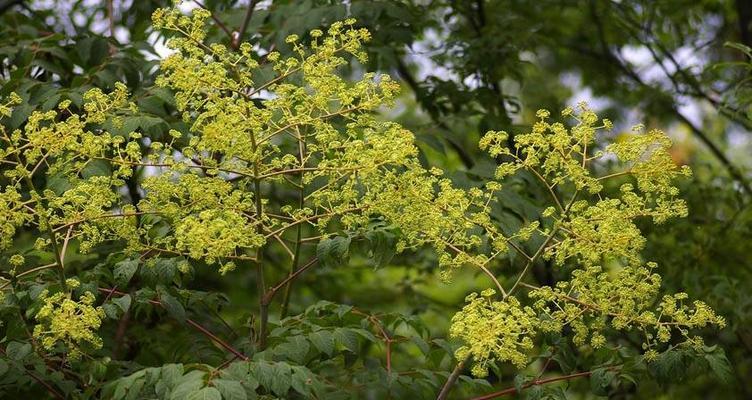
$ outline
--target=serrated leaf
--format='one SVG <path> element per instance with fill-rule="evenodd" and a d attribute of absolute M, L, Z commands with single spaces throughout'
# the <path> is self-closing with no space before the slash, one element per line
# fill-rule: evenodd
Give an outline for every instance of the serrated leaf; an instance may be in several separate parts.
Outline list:
<path fill-rule="evenodd" d="M 22 360 L 32 352 L 32 345 L 29 343 L 23 343 L 15 341 L 11 341 L 4 350 L 6 354 L 11 360 L 20 361 Z"/>
<path fill-rule="evenodd" d="M 551 360 L 555 360 L 563 372 L 567 374 L 572 373 L 575 369 L 577 365 L 577 359 L 574 352 L 568 344 L 560 343 L 559 350 L 555 353 Z"/>
<path fill-rule="evenodd" d="M 138 268 L 139 264 L 138 260 L 124 260 L 115 264 L 114 273 L 114 277 L 116 282 L 118 286 L 123 287 L 127 286 L 130 281 L 134 275 Z"/>
<path fill-rule="evenodd" d="M 616 375 L 614 371 L 604 368 L 600 368 L 593 371 L 590 376 L 590 381 L 591 391 L 595 394 L 600 396 L 604 396 L 608 395 L 611 384 Z"/>
<path fill-rule="evenodd" d="M 348 237 L 337 236 L 333 238 L 327 238 L 320 241 L 317 247 L 317 257 L 321 265 L 327 267 L 336 267 L 341 265 L 346 262 L 349 254 L 349 247 L 352 240 Z"/>
<path fill-rule="evenodd" d="M 524 390 L 523 394 L 523 398 L 526 400 L 538 400 L 542 398 L 543 396 L 543 391 L 541 387 L 537 385 L 528 388 Z"/>
<path fill-rule="evenodd" d="M 89 178 L 95 176 L 111 176 L 112 172 L 109 162 L 102 160 L 95 159 L 88 162 L 85 167 L 81 171 L 81 175 L 85 178 Z"/>
<path fill-rule="evenodd" d="M 170 400 L 183 400 L 192 394 L 200 390 L 205 385 L 203 380 L 205 374 L 199 371 L 192 371 L 187 374 L 179 378 L 174 389 L 172 391 L 170 395 Z"/>
<path fill-rule="evenodd" d="M 515 389 L 517 390 L 517 393 L 521 393 L 523 389 L 523 386 L 528 382 L 530 378 L 526 375 L 520 374 L 515 375 L 515 376 L 513 381 Z"/>
<path fill-rule="evenodd" d="M 113 319 L 118 319 L 120 316 L 120 311 L 119 307 L 115 305 L 110 303 L 107 303 L 102 305 L 102 307 L 105 312 L 105 314 L 108 318 Z"/>
<path fill-rule="evenodd" d="M 273 371 L 272 364 L 265 361 L 260 361 L 260 362 L 253 364 L 251 371 L 253 375 L 257 380 L 261 386 L 267 389 L 271 387 L 273 379 Z"/>
<path fill-rule="evenodd" d="M 275 351 L 276 353 L 284 355 L 289 359 L 298 363 L 302 363 L 308 353 L 310 346 L 305 337 L 299 335 L 288 338 L 286 342 L 276 346 Z"/>
<path fill-rule="evenodd" d="M 396 238 L 394 234 L 385 230 L 381 229 L 366 233 L 366 238 L 369 242 L 371 247 L 370 252 L 371 252 L 370 256 L 376 268 L 381 267 L 389 263 L 395 254 Z"/>
<path fill-rule="evenodd" d="M 706 353 L 704 354 L 704 358 L 708 365 L 715 375 L 719 378 L 722 383 L 727 384 L 731 382 L 733 375 L 729 361 L 723 349 L 719 347 L 714 347 L 712 348 L 706 349 Z"/>
<path fill-rule="evenodd" d="M 222 397 L 220 393 L 216 388 L 212 387 L 205 387 L 201 389 L 188 395 L 187 400 L 222 400 Z"/>
<path fill-rule="evenodd" d="M 130 295 L 128 294 L 118 298 L 113 298 L 112 301 L 114 303 L 124 312 L 127 312 L 130 307 L 131 303 L 132 300 Z"/>
<path fill-rule="evenodd" d="M 354 353 L 358 351 L 359 346 L 357 333 L 356 333 L 349 329 L 343 328 L 336 328 L 334 331 L 334 337 L 336 341 L 347 349 Z"/>
<path fill-rule="evenodd" d="M 161 379 L 167 386 L 171 388 L 175 386 L 183 375 L 184 369 L 182 364 L 169 364 L 161 367 Z"/>
<path fill-rule="evenodd" d="M 245 390 L 240 382 L 231 380 L 223 379 L 215 379 L 211 382 L 220 392 L 223 400 L 247 400 L 247 395 Z"/>
<path fill-rule="evenodd" d="M 293 369 L 291 383 L 292 388 L 299 393 L 307 398 L 311 398 L 311 393 L 319 391 L 318 385 L 318 381 L 311 371 L 304 367 L 294 367 Z"/>
<path fill-rule="evenodd" d="M 278 362 L 273 365 L 271 369 L 271 382 L 269 382 L 269 389 L 278 396 L 286 396 L 292 383 L 291 378 L 292 371 L 289 364 L 281 362 Z"/>
<path fill-rule="evenodd" d="M 331 356 L 334 350 L 335 341 L 331 331 L 325 330 L 320 330 L 309 334 L 309 339 L 317 349 L 321 352 Z"/>
<path fill-rule="evenodd" d="M 684 358 L 684 354 L 682 351 L 675 349 L 671 349 L 660 354 L 651 362 L 648 365 L 649 370 L 659 383 L 664 385 L 672 382 L 676 382 L 682 380 L 686 374 L 687 368 Z"/>
<path fill-rule="evenodd" d="M 186 312 L 182 304 L 176 298 L 169 294 L 163 291 L 161 291 L 159 295 L 160 301 L 162 305 L 171 317 L 183 324 L 186 320 Z"/>

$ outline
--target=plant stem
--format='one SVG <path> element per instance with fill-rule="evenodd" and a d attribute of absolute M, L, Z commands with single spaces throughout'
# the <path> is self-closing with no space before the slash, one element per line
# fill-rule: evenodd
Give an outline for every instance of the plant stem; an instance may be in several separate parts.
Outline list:
<path fill-rule="evenodd" d="M 216 343 L 232 354 L 245 361 L 249 359 L 248 357 L 215 335 L 197 322 L 189 318 L 186 318 L 185 322 Z M 114 294 L 120 296 L 126 295 L 127 293 L 111 288 L 98 287 L 99 292 L 107 293 L 110 295 Z M 148 300 L 149 304 L 157 305 L 161 307 L 164 307 L 162 303 L 158 300 Z"/>
<path fill-rule="evenodd" d="M 303 209 L 305 204 L 304 170 L 305 168 L 305 143 L 303 135 L 301 135 L 300 130 L 296 128 L 298 145 L 299 160 L 301 172 L 299 178 L 298 203 L 298 209 Z M 290 275 L 293 275 L 297 270 L 300 258 L 302 231 L 302 224 L 298 224 L 296 228 L 296 234 L 294 254 L 291 266 Z M 280 313 L 280 318 L 285 318 L 288 311 L 292 286 L 292 280 L 285 287 L 282 305 Z"/>
<path fill-rule="evenodd" d="M 41 214 L 38 214 L 40 221 L 46 228 L 45 230 L 50 238 L 57 263 L 59 267 L 59 278 L 62 288 L 65 289 L 66 285 L 66 276 L 65 276 L 63 259 L 59 249 L 56 236 L 52 230 L 48 219 L 45 215 L 45 211 L 43 208 Z M 33 183 L 31 175 L 25 173 L 24 178 L 30 190 L 30 197 L 32 193 L 36 193 L 36 189 Z M 14 155 L 19 165 L 24 165 L 17 151 Z M 14 143 L 8 136 L 7 133 L 3 132 L 5 138 L 8 143 Z M 39 207 L 43 207 L 40 202 Z"/>
<path fill-rule="evenodd" d="M 449 394 L 454 384 L 458 378 L 465 364 L 467 364 L 470 360 L 471 356 L 467 356 L 465 359 L 460 361 L 449 376 L 446 381 L 438 395 L 436 400 L 445 400 Z"/>
<path fill-rule="evenodd" d="M 259 294 L 259 334 L 258 341 L 259 349 L 262 350 L 266 347 L 266 341 L 268 318 L 268 302 L 265 301 L 266 295 L 266 286 L 263 265 L 263 245 L 256 249 L 256 254 L 255 258 L 257 274 L 257 286 Z M 255 213 L 258 220 L 256 231 L 259 235 L 263 235 L 263 206 L 261 196 L 261 179 L 258 177 L 259 173 L 259 162 L 257 158 L 253 164 L 254 177 L 253 181 L 254 187 Z M 254 155 L 258 150 L 258 146 L 255 135 L 252 131 L 250 136 L 252 148 Z M 252 0 L 250 7 L 252 11 L 254 2 Z"/>
<path fill-rule="evenodd" d="M 59 392 L 50 384 L 42 379 L 24 366 L 19 362 L 24 372 L 38 383 L 44 387 L 54 398 L 61 399 L 65 399 L 65 397 Z M 0 352 L 7 358 L 7 354 L 5 348 L 0 348 Z"/>
<path fill-rule="evenodd" d="M 245 33 L 247 29 L 255 8 L 259 0 L 251 0 L 248 6 L 248 8 L 242 24 L 237 34 L 233 39 L 232 47 L 236 49 L 239 48 L 240 44 Z"/>
<path fill-rule="evenodd" d="M 577 378 L 590 376 L 595 371 L 587 371 L 566 375 L 540 380 L 535 380 L 523 385 L 520 389 L 525 389 L 533 386 L 542 385 L 559 381 L 569 380 Z M 500 391 L 473 398 L 472 400 L 489 400 L 511 394 L 517 393 L 517 390 L 514 386 Z M 612 370 L 619 368 L 617 365 L 607 368 Z"/>

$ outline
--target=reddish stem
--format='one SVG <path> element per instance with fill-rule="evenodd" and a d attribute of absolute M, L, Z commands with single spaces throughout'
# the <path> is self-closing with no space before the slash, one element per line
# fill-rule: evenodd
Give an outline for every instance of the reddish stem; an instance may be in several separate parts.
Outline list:
<path fill-rule="evenodd" d="M 239 351 L 215 335 L 207 329 L 195 321 L 187 317 L 186 323 L 190 325 L 197 330 L 225 349 L 226 350 L 244 361 L 248 361 L 250 359 Z M 98 291 L 109 293 L 110 295 L 115 294 L 119 296 L 128 294 L 114 289 L 115 288 L 104 288 L 100 287 Z M 163 308 L 163 304 L 157 300 L 149 300 L 149 304 L 157 305 Z"/>
<path fill-rule="evenodd" d="M 559 381 L 568 380 L 592 375 L 593 371 L 587 371 L 561 376 L 541 380 L 537 379 L 521 386 L 521 389 L 525 389 L 533 386 L 542 385 Z M 487 400 L 505 396 L 511 394 L 517 393 L 517 390 L 514 386 L 500 391 L 473 398 L 472 400 Z M 615 369 L 619 367 L 611 367 L 608 369 Z"/>
<path fill-rule="evenodd" d="M 41 378 L 28 369 L 22 364 L 19 362 L 25 373 L 41 385 L 53 396 L 58 399 L 65 399 L 65 397 L 59 392 L 50 384 L 46 382 Z M 5 348 L 0 347 L 0 351 L 3 355 L 7 357 L 7 352 L 6 354 Z"/>
<path fill-rule="evenodd" d="M 351 312 L 354 314 L 364 316 L 376 327 L 383 338 L 385 344 L 386 360 L 386 368 L 388 373 L 391 373 L 392 369 L 392 344 L 395 340 L 387 333 L 380 321 L 376 316 L 360 311 L 354 308 Z"/>

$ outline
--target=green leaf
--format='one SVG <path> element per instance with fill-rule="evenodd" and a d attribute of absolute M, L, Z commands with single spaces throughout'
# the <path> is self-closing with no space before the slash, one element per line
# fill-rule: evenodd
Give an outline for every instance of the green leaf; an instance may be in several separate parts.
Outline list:
<path fill-rule="evenodd" d="M 212 379 L 212 384 L 218 389 L 222 396 L 222 399 L 227 400 L 247 400 L 247 395 L 245 390 L 240 382 L 231 380 L 223 379 Z"/>
<path fill-rule="evenodd" d="M 558 352 L 552 357 L 552 360 L 556 361 L 559 366 L 563 372 L 567 374 L 572 373 L 575 369 L 577 365 L 577 358 L 574 352 L 569 344 L 565 343 L 560 343 Z"/>
<path fill-rule="evenodd" d="M 32 345 L 29 343 L 24 343 L 13 341 L 8 344 L 5 350 L 6 354 L 11 360 L 20 361 L 29 355 L 32 351 Z"/>
<path fill-rule="evenodd" d="M 321 352 L 331 356 L 334 350 L 335 341 L 331 331 L 325 330 L 320 330 L 309 334 L 309 339 L 317 349 Z"/>
<path fill-rule="evenodd" d="M 395 254 L 396 238 L 394 234 L 382 229 L 370 231 L 365 235 L 371 246 L 371 253 L 370 255 L 375 267 L 382 267 L 389 263 Z"/>
<path fill-rule="evenodd" d="M 723 384 L 728 384 L 732 381 L 733 377 L 732 369 L 724 350 L 719 347 L 714 346 L 706 349 L 705 350 L 704 358 L 710 368 Z"/>
<path fill-rule="evenodd" d="M 273 365 L 272 372 L 272 379 L 269 388 L 273 392 L 279 396 L 285 397 L 291 386 L 291 367 L 286 363 L 278 362 Z"/>
<path fill-rule="evenodd" d="M 190 394 L 187 398 L 187 400 L 222 400 L 222 396 L 220 393 L 220 391 L 213 387 L 205 387 Z"/>
<path fill-rule="evenodd" d="M 180 377 L 174 389 L 170 395 L 170 400 L 184 400 L 204 386 L 204 379 L 205 373 L 198 371 L 192 371 L 187 374 Z"/>
<path fill-rule="evenodd" d="M 271 391 L 279 396 L 285 397 L 291 385 L 291 366 L 283 362 L 270 363 L 262 361 L 255 364 L 254 372 L 261 386 Z"/>
<path fill-rule="evenodd" d="M 608 395 L 610 386 L 616 375 L 614 371 L 604 368 L 600 368 L 595 370 L 594 370 L 590 376 L 590 381 L 591 391 L 595 394 L 600 396 L 604 396 Z"/>
<path fill-rule="evenodd" d="M 182 304 L 176 298 L 169 294 L 163 291 L 160 291 L 159 297 L 162 305 L 171 317 L 182 323 L 186 322 L 186 312 Z"/>
<path fill-rule="evenodd" d="M 358 338 L 358 334 L 349 329 L 343 328 L 336 328 L 334 331 L 334 337 L 336 341 L 347 349 L 356 354 L 359 348 Z"/>
<path fill-rule="evenodd" d="M 4 375 L 8 372 L 9 368 L 8 364 L 4 360 L 0 359 L 0 377 Z"/>
<path fill-rule="evenodd" d="M 543 396 L 543 391 L 541 387 L 542 386 L 536 385 L 528 388 L 524 390 L 523 394 L 523 398 L 526 400 L 537 400 L 542 398 Z"/>
<path fill-rule="evenodd" d="M 523 389 L 523 387 L 530 379 L 530 377 L 526 375 L 522 374 L 519 374 L 515 375 L 513 383 L 514 383 L 514 386 L 517 391 L 517 393 L 521 393 Z"/>
<path fill-rule="evenodd" d="M 278 354 L 281 354 L 285 356 L 289 359 L 298 363 L 303 363 L 310 347 L 309 342 L 302 336 L 299 335 L 288 338 L 286 342 L 276 346 L 274 351 Z"/>
<path fill-rule="evenodd" d="M 161 367 L 161 379 L 167 386 L 171 388 L 175 386 L 184 373 L 184 369 L 182 364 L 169 364 Z"/>
<path fill-rule="evenodd" d="M 95 176 L 110 176 L 112 173 L 110 163 L 104 160 L 90 160 L 86 165 L 81 171 L 81 175 L 85 178 L 89 178 Z"/>
<path fill-rule="evenodd" d="M 307 398 L 312 398 L 311 394 L 320 391 L 320 383 L 314 374 L 307 368 L 299 366 L 295 366 L 292 370 L 292 375 L 291 384 L 293 389 Z"/>
<path fill-rule="evenodd" d="M 111 303 L 106 303 L 101 306 L 104 310 L 107 317 L 111 319 L 119 319 L 121 312 L 118 306 L 115 305 Z"/>
<path fill-rule="evenodd" d="M 682 351 L 675 349 L 670 349 L 657 356 L 658 357 L 647 365 L 650 372 L 660 384 L 666 384 L 679 381 L 685 377 L 687 369 L 684 354 Z"/>
<path fill-rule="evenodd" d="M 251 362 L 243 361 L 239 361 L 231 364 L 223 370 L 222 376 L 226 379 L 240 382 L 246 390 L 246 394 L 255 393 L 255 390 L 259 387 L 259 382 L 256 377 L 250 372 L 253 365 Z"/>
<path fill-rule="evenodd" d="M 139 265 L 139 261 L 135 259 L 133 260 L 126 260 L 119 262 L 115 265 L 114 272 L 114 276 L 116 284 L 120 287 L 126 287 L 130 281 L 137 270 Z"/>
<path fill-rule="evenodd" d="M 73 187 L 70 182 L 68 178 L 67 178 L 61 174 L 55 174 L 48 176 L 46 183 L 46 188 L 51 190 L 58 195 L 62 195 L 66 191 Z"/>
<path fill-rule="evenodd" d="M 273 379 L 273 373 L 272 364 L 265 361 L 261 361 L 251 365 L 251 370 L 252 374 L 257 380 L 262 387 L 268 389 L 271 387 Z"/>
<path fill-rule="evenodd" d="M 341 265 L 347 261 L 349 254 L 349 248 L 351 241 L 350 237 L 337 236 L 333 238 L 327 238 L 320 241 L 317 247 L 317 255 L 319 262 L 322 266 L 336 267 Z"/>
<path fill-rule="evenodd" d="M 118 298 L 113 298 L 112 301 L 114 303 L 124 312 L 127 312 L 131 304 L 132 298 L 131 300 L 131 295 L 127 294 L 123 296 Z"/>

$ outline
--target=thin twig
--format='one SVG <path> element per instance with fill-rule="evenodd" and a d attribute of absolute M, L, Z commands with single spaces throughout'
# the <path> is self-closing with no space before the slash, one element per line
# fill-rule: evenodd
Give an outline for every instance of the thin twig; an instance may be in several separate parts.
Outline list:
<path fill-rule="evenodd" d="M 25 373 L 41 385 L 53 396 L 58 399 L 65 399 L 65 397 L 53 387 L 53 386 L 46 382 L 31 371 L 21 364 L 21 366 Z M 7 357 L 6 349 L 0 347 L 0 351 L 3 355 Z"/>
<path fill-rule="evenodd" d="M 460 361 L 456 366 L 441 389 L 436 399 L 437 400 L 446 400 L 454 384 L 458 378 L 465 364 L 469 362 L 472 356 L 467 356 L 465 359 Z"/>
<path fill-rule="evenodd" d="M 186 318 L 185 322 L 231 353 L 244 361 L 248 361 L 249 358 L 229 344 L 215 335 L 197 322 L 189 318 Z M 113 288 L 109 288 L 99 287 L 98 290 L 104 293 L 114 294 L 120 296 L 128 294 L 121 291 L 119 291 Z M 164 305 L 158 300 L 148 300 L 149 304 L 157 305 L 164 308 Z"/>
<path fill-rule="evenodd" d="M 233 40 L 233 35 L 232 33 L 223 22 L 216 17 L 215 13 L 211 12 L 203 3 L 197 0 L 193 0 L 198 6 L 212 13 L 210 15 L 219 28 L 223 30 L 230 39 L 231 40 Z"/>
<path fill-rule="evenodd" d="M 318 259 L 315 257 L 310 260 L 304 265 L 297 269 L 294 273 L 290 274 L 283 280 L 279 283 L 267 291 L 263 298 L 263 303 L 268 306 L 277 292 L 286 285 L 308 269 L 317 263 Z"/>
<path fill-rule="evenodd" d="M 236 36 L 233 39 L 233 48 L 238 49 L 247 29 L 255 8 L 259 0 L 251 0 L 248 7 L 245 17 L 239 31 L 236 32 Z"/>
<path fill-rule="evenodd" d="M 521 389 L 525 389 L 533 386 L 544 385 L 550 383 L 583 377 L 587 377 L 593 374 L 594 371 L 587 371 L 540 380 L 535 380 L 521 386 Z M 518 393 L 516 386 L 474 398 L 470 400 L 488 400 L 493 399 L 507 395 Z M 618 365 L 607 368 L 611 370 L 618 369 Z"/>

